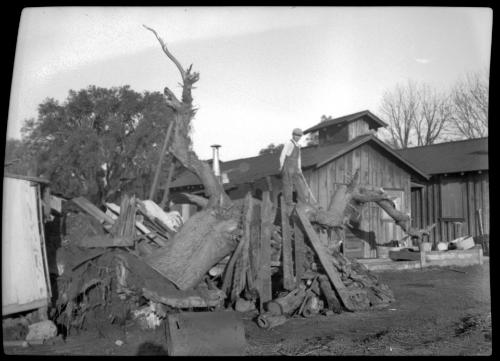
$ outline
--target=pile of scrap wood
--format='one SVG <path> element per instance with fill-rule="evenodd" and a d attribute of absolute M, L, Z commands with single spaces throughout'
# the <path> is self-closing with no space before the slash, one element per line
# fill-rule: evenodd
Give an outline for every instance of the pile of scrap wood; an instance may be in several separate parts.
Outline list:
<path fill-rule="evenodd" d="M 57 323 L 65 327 L 68 333 L 71 329 L 84 327 L 94 321 L 108 320 L 112 323 L 123 323 L 132 315 L 142 315 L 148 326 L 156 326 L 169 310 L 198 308 L 209 309 L 222 307 L 225 297 L 224 293 L 213 284 L 208 277 L 191 289 L 181 291 L 170 281 L 153 269 L 146 261 L 147 257 L 165 246 L 182 225 L 182 220 L 178 212 L 159 212 L 157 205 L 148 200 L 142 201 L 132 197 L 124 196 L 120 206 L 109 203 L 105 212 L 82 197 L 72 199 L 66 207 L 62 245 L 57 251 L 57 298 L 54 317 Z"/>
<path fill-rule="evenodd" d="M 191 309 L 213 310 L 231 306 L 239 312 L 258 311 L 257 323 L 262 327 L 268 328 L 283 323 L 289 317 L 295 315 L 307 317 L 320 313 L 338 313 L 344 310 L 353 311 L 384 307 L 394 300 L 391 290 L 359 263 L 344 256 L 335 245 L 330 244 L 325 231 L 312 225 L 304 213 L 304 205 L 298 204 L 290 217 L 270 200 L 269 192 L 264 192 L 261 200 L 255 199 L 249 194 L 244 198 L 238 227 L 240 231 L 236 247 L 223 253 L 224 257 L 213 262 L 200 280 L 190 287 L 181 287 L 156 269 L 157 255 L 168 249 L 173 238 L 184 226 L 178 212 L 166 213 L 153 202 L 124 196 L 120 206 L 108 202 L 105 213 L 83 197 L 71 199 L 73 206 L 66 215 L 63 247 L 58 250 L 58 294 L 56 320 L 69 329 L 82 327 L 92 319 L 125 322 L 130 315 L 142 315 L 144 322 L 154 328 L 170 312 Z"/>
<path fill-rule="evenodd" d="M 326 231 L 314 227 L 304 213 L 304 205 L 298 204 L 289 218 L 283 208 L 278 213 L 278 208 L 270 202 L 268 192 L 264 192 L 262 201 L 255 200 L 248 194 L 245 201 L 241 227 L 243 232 L 241 240 L 224 269 L 222 288 L 237 311 L 260 310 L 257 322 L 261 327 L 268 328 L 281 324 L 290 316 L 297 315 L 308 317 L 320 313 L 338 313 L 343 310 L 356 311 L 384 307 L 395 300 L 392 291 L 364 266 L 354 260 L 347 259 L 334 244 L 330 244 Z"/>

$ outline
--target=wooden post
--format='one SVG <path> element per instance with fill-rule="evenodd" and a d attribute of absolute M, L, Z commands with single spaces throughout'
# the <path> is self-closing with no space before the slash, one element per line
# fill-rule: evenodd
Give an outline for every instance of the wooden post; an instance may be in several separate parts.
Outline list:
<path fill-rule="evenodd" d="M 161 151 L 156 169 L 152 186 L 150 191 L 149 198 L 150 200 L 154 201 L 153 197 L 155 195 L 158 182 L 162 163 L 166 152 L 172 130 L 174 124 L 177 120 L 177 114 L 175 114 L 175 121 L 171 121 L 167 130 L 167 133 L 165 137 Z"/>
<path fill-rule="evenodd" d="M 270 199 L 270 191 L 264 191 L 262 196 L 261 211 L 261 223 L 260 246 L 260 260 L 258 284 L 259 288 L 260 309 L 261 313 L 263 309 L 263 305 L 272 299 L 271 267 L 271 251 L 270 242 L 273 222 L 272 215 L 272 209 L 273 205 Z"/>
<path fill-rule="evenodd" d="M 162 200 L 159 206 L 163 209 L 164 209 L 169 195 L 169 190 L 171 181 L 175 167 L 175 159 L 172 157 L 170 165 L 166 183 L 164 192 Z"/>
<path fill-rule="evenodd" d="M 260 276 L 259 278 L 260 270 L 259 268 L 260 264 L 260 245 L 261 229 L 260 229 L 262 220 L 261 219 L 261 205 L 253 203 L 253 208 L 249 228 L 249 269 L 251 281 L 249 282 L 248 287 L 250 289 L 260 290 L 260 286 L 258 282 L 260 281 Z"/>
<path fill-rule="evenodd" d="M 304 235 L 297 221 L 294 221 L 294 238 L 295 268 L 296 286 L 298 287 L 301 281 L 303 273 L 304 254 L 305 250 L 304 243 Z"/>
<path fill-rule="evenodd" d="M 483 252 L 483 247 L 481 246 L 482 247 L 477 247 L 478 253 L 479 264 L 482 265 L 484 263 Z"/>
<path fill-rule="evenodd" d="M 426 252 L 424 250 L 420 250 L 420 264 L 421 268 L 427 267 L 426 266 Z"/>
<path fill-rule="evenodd" d="M 235 302 L 237 298 L 243 290 L 247 284 L 247 274 L 249 266 L 249 259 L 250 225 L 251 222 L 253 209 L 253 199 L 250 193 L 247 193 L 245 200 L 243 227 L 243 237 L 240 242 L 243 242 L 240 256 L 236 260 L 233 278 L 233 283 L 231 293 L 231 301 Z"/>
<path fill-rule="evenodd" d="M 283 285 L 284 289 L 291 291 L 295 288 L 295 283 L 293 275 L 292 245 L 291 244 L 291 232 L 289 218 L 287 210 L 287 206 L 285 203 L 283 195 L 281 198 L 281 207 L 282 229 L 282 256 L 283 278 Z"/>

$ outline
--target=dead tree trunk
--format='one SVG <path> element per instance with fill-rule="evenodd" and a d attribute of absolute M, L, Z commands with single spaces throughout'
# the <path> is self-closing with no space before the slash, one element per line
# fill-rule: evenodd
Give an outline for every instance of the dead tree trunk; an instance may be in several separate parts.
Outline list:
<path fill-rule="evenodd" d="M 168 247 L 162 248 L 147 258 L 147 262 L 160 273 L 173 282 L 182 290 L 194 287 L 208 270 L 222 258 L 231 252 L 236 246 L 233 236 L 237 229 L 239 214 L 233 210 L 233 204 L 225 192 L 208 164 L 201 161 L 190 147 L 190 141 L 188 135 L 190 122 L 196 112 L 192 103 L 193 99 L 191 93 L 193 86 L 199 79 L 199 73 L 191 71 L 193 66 L 184 69 L 176 58 L 171 54 L 162 38 L 152 29 L 144 25 L 145 28 L 154 33 L 167 57 L 175 64 L 181 74 L 182 84 L 182 97 L 180 101 L 169 88 L 165 87 L 164 91 L 168 106 L 173 109 L 175 116 L 174 134 L 169 148 L 170 153 L 184 166 L 199 177 L 209 198 L 206 209 L 190 219 L 186 223 L 169 243 Z"/>

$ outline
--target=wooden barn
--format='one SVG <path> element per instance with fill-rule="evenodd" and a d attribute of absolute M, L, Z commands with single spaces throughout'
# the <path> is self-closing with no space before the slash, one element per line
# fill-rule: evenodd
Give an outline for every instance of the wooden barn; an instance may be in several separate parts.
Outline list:
<path fill-rule="evenodd" d="M 411 208 L 413 227 L 424 227 L 434 223 L 438 224 L 431 237 L 433 243 L 442 240 L 447 242 L 465 235 L 477 236 L 481 233 L 480 220 L 483 234 L 489 234 L 490 223 L 489 208 L 488 138 L 473 139 L 443 143 L 427 146 L 415 147 L 397 151 L 399 154 L 431 176 L 427 183 L 413 187 L 411 191 Z"/>
<path fill-rule="evenodd" d="M 367 110 L 357 113 L 323 122 L 305 131 L 305 133 L 318 132 L 319 145 L 302 148 L 302 166 L 304 175 L 315 197 L 322 206 L 327 207 L 337 187 L 342 184 L 347 184 L 354 171 L 359 168 L 360 174 L 359 183 L 382 187 L 393 196 L 398 209 L 407 213 L 411 213 L 411 197 L 412 181 L 423 183 L 429 178 L 426 174 L 376 137 L 377 129 L 387 124 Z M 279 174 L 279 152 L 255 157 L 234 160 L 220 163 L 221 174 L 226 191 L 232 199 L 242 198 L 249 191 L 258 199 L 264 190 L 270 190 L 275 203 L 281 193 L 281 180 Z M 353 233 L 347 231 L 344 253 L 350 258 L 376 258 L 376 245 L 404 238 L 402 231 L 387 214 L 375 204 L 371 204 L 364 209 L 361 222 Z M 203 187 L 195 175 L 187 171 L 171 183 L 170 191 L 174 200 L 177 196 L 176 204 L 180 202 L 179 192 L 203 193 Z"/>

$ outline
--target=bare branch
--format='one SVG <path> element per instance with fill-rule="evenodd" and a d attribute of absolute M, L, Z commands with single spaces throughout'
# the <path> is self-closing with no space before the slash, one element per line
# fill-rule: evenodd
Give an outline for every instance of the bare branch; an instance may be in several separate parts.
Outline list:
<path fill-rule="evenodd" d="M 143 24 L 143 28 L 144 27 L 152 32 L 156 37 L 160 43 L 161 46 L 164 52 L 171 61 L 176 65 L 178 69 L 181 74 L 182 80 L 185 81 L 186 79 L 186 73 L 182 67 L 179 61 L 171 54 L 162 38 L 159 36 L 155 30 Z M 190 68 L 188 71 L 189 72 Z"/>

